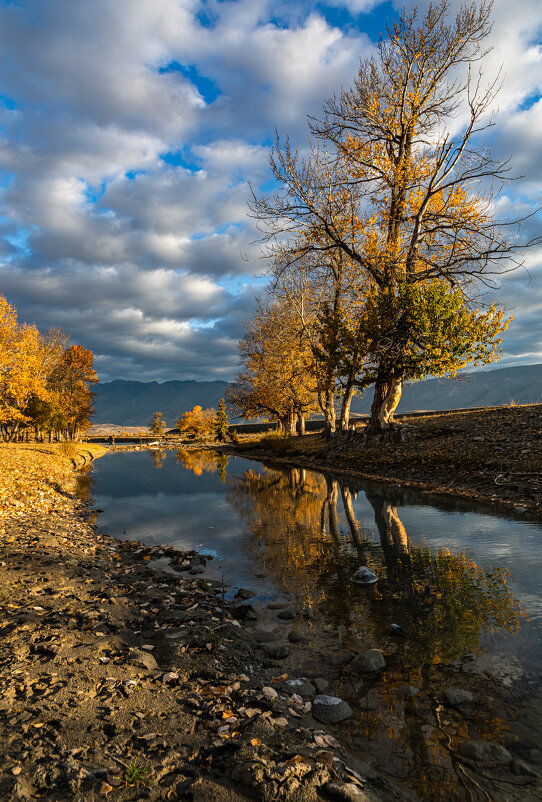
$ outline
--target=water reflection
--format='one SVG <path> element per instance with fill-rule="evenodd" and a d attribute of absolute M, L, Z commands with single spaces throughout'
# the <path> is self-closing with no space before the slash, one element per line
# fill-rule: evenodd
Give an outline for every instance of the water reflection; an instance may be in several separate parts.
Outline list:
<path fill-rule="evenodd" d="M 196 476 L 201 476 L 204 472 L 209 473 L 214 473 L 218 471 L 220 481 L 224 483 L 226 480 L 228 463 L 230 458 L 227 454 L 223 454 L 208 450 L 181 449 L 176 452 L 176 459 L 185 469 L 189 470 Z"/>
<path fill-rule="evenodd" d="M 352 492 L 346 482 L 293 468 L 261 471 L 250 470 L 232 481 L 230 501 L 242 514 L 253 537 L 260 558 L 277 582 L 291 590 L 302 602 L 316 606 L 330 621 L 362 631 L 365 638 L 370 631 L 378 639 L 387 638 L 391 623 L 399 624 L 409 633 L 408 644 L 402 651 L 405 663 L 413 667 L 439 662 L 451 663 L 464 653 L 480 651 L 480 637 L 498 628 L 511 632 L 518 630 L 522 611 L 509 586 L 510 572 L 508 568 L 479 566 L 461 550 L 435 549 L 411 542 L 397 510 L 380 488 L 365 489 L 365 495 L 373 510 L 380 543 L 365 535 L 354 512 Z M 362 591 L 350 581 L 358 565 L 367 565 L 380 579 L 374 589 Z M 348 526 L 347 535 L 340 530 L 339 496 L 342 500 L 343 514 Z"/>
<path fill-rule="evenodd" d="M 479 703 L 488 698 L 490 683 L 478 675 L 456 677 L 461 659 L 479 654 L 490 633 L 515 633 L 525 613 L 509 587 L 510 571 L 504 567 L 480 566 L 461 549 L 433 548 L 412 542 L 386 488 L 364 487 L 365 496 L 372 508 L 379 540 L 365 532 L 354 510 L 354 493 L 345 481 L 297 469 L 269 468 L 264 473 L 252 469 L 231 481 L 230 503 L 242 513 L 253 539 L 250 545 L 278 585 L 294 593 L 300 605 L 313 607 L 317 614 L 311 634 L 311 648 L 324 658 L 342 650 L 356 653 L 369 647 L 383 650 L 388 667 L 381 677 L 352 675 L 347 666 L 336 670 L 334 681 L 339 693 L 355 703 L 358 718 L 344 725 L 351 746 L 386 772 L 415 784 L 422 797 L 431 801 L 477 798 L 477 789 L 489 799 L 510 799 L 510 778 L 482 777 L 457 757 L 458 744 L 466 739 L 486 739 L 501 743 L 512 717 L 509 707 L 484 703 L 482 710 L 469 705 L 460 712 L 440 704 L 444 684 L 459 682 Z M 380 577 L 376 586 L 362 590 L 350 581 L 357 566 L 366 565 Z M 398 638 L 392 635 L 391 624 L 400 624 L 406 637 Z M 325 667 L 333 672 L 332 662 Z"/>

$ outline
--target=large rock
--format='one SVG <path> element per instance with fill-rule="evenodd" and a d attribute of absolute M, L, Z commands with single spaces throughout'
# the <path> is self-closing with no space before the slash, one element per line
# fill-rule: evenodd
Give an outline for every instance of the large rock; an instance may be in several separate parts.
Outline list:
<path fill-rule="evenodd" d="M 372 673 L 380 671 L 385 668 L 385 659 L 381 651 L 377 649 L 367 649 L 357 654 L 348 665 L 349 670 L 359 674 L 368 673 Z"/>
<path fill-rule="evenodd" d="M 460 745 L 459 750 L 460 754 L 474 761 L 488 765 L 507 765 L 511 763 L 512 757 L 508 750 L 500 745 L 492 743 L 488 741 L 471 740 L 467 740 Z"/>
<path fill-rule="evenodd" d="M 318 721 L 324 724 L 334 724 L 349 718 L 353 712 L 349 705 L 343 700 L 337 697 L 325 695 L 316 696 L 312 704 L 312 715 Z"/>

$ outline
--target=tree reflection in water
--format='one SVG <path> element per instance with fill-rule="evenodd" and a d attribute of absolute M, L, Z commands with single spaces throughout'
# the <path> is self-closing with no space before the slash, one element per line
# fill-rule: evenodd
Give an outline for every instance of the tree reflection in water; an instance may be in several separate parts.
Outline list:
<path fill-rule="evenodd" d="M 384 490 L 372 486 L 364 492 L 373 509 L 379 542 L 365 535 L 355 515 L 351 490 L 345 481 L 297 469 L 267 469 L 264 473 L 252 470 L 230 480 L 230 501 L 245 519 L 252 538 L 250 546 L 278 585 L 295 594 L 299 605 L 310 605 L 317 612 L 310 640 L 315 644 L 331 626 L 345 649 L 380 648 L 386 653 L 388 666 L 379 681 L 350 676 L 346 668 L 333 679 L 339 691 L 349 697 L 362 713 L 344 726 L 352 744 L 399 778 L 408 776 L 423 797 L 434 801 L 476 799 L 481 778 L 457 759 L 456 746 L 464 737 L 498 740 L 507 727 L 502 711 L 478 713 L 471 721 L 437 703 L 444 683 L 455 681 L 453 663 L 468 653 L 479 653 L 485 636 L 498 629 L 513 632 L 519 628 L 522 611 L 510 590 L 508 569 L 480 567 L 462 551 L 428 547 L 411 542 L 397 511 Z M 380 579 L 371 589 L 360 590 L 349 579 L 361 564 L 368 565 Z M 504 794 L 494 782 L 481 798 L 514 799 L 509 788 Z M 408 633 L 402 640 L 390 636 L 390 623 L 400 623 Z M 421 692 L 408 700 L 404 684 L 415 685 Z M 338 506 L 340 494 L 346 529 L 341 530 Z"/>
<path fill-rule="evenodd" d="M 229 456 L 209 450 L 187 449 L 181 449 L 176 452 L 176 458 L 178 462 L 182 464 L 184 468 L 193 472 L 196 476 L 200 476 L 205 472 L 210 473 L 214 473 L 218 471 L 220 480 L 226 482 L 227 470 L 229 462 Z"/>

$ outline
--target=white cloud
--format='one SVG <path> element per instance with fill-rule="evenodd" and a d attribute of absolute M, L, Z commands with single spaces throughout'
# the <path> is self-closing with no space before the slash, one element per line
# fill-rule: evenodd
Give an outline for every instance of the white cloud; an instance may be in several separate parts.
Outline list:
<path fill-rule="evenodd" d="M 361 26 L 342 30 L 327 23 L 313 2 L 182 0 L 96 0 L 92 2 L 21 0 L 18 4 L 0 5 L 0 95 L 15 102 L 0 111 L 0 195 L 2 200 L 0 290 L 19 307 L 21 317 L 45 326 L 57 322 L 98 354 L 97 363 L 105 376 L 168 378 L 232 376 L 236 361 L 235 344 L 252 304 L 251 276 L 259 276 L 265 265 L 244 259 L 243 254 L 256 255 L 254 221 L 247 217 L 248 178 L 257 186 L 268 182 L 267 152 L 276 128 L 302 146 L 306 140 L 306 115 L 319 113 L 323 99 L 351 83 L 360 58 L 373 49 Z M 542 20 L 539 0 L 523 0 L 513 5 L 496 0 L 491 70 L 504 62 L 506 76 L 492 145 L 499 156 L 512 153 L 515 166 L 526 175 L 502 205 L 512 205 L 520 195 L 523 209 L 539 194 L 542 108 L 539 102 L 525 109 L 525 99 L 535 97 L 542 87 L 542 62 L 534 34 Z M 538 312 L 532 287 L 519 275 L 508 285 L 508 295 L 531 322 Z M 542 351 L 529 326 L 516 326 L 513 340 L 522 353 Z M 373 0 L 350 0 L 343 5 L 355 14 L 379 7 Z M 532 258 L 532 274 L 538 276 L 538 256 Z M 185 69 L 161 70 L 175 62 Z"/>

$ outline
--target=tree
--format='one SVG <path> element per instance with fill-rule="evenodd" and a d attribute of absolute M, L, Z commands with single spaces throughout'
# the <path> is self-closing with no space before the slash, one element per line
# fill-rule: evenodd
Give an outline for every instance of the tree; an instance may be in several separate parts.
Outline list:
<path fill-rule="evenodd" d="M 312 141 L 310 158 L 302 159 L 277 137 L 270 164 L 283 189 L 271 199 L 254 197 L 251 209 L 265 229 L 266 253 L 296 265 L 307 254 L 327 259 L 331 253 L 341 253 L 356 266 L 360 288 L 372 298 L 382 295 L 384 304 L 411 300 L 405 286 L 429 287 L 436 279 L 454 292 L 459 290 L 466 303 L 475 296 L 478 287 L 494 286 L 494 275 L 519 263 L 507 232 L 514 221 L 496 221 L 493 214 L 495 198 L 508 173 L 508 164 L 495 162 L 479 136 L 493 124 L 487 116 L 497 88 L 494 82 L 484 87 L 481 70 L 474 69 L 484 56 L 482 44 L 490 29 L 490 3 L 464 5 L 453 20 L 447 21 L 451 2 L 445 0 L 430 7 L 419 25 L 417 11 L 404 12 L 379 44 L 377 57 L 362 61 L 354 85 L 326 103 L 322 120 L 311 120 Z M 410 378 L 402 366 L 401 344 L 410 338 L 402 323 L 412 317 L 407 307 L 395 315 L 393 326 L 384 322 L 376 328 L 387 332 L 383 342 L 373 336 L 373 356 L 380 351 L 383 359 L 374 361 L 375 395 L 369 429 L 376 432 L 391 426 L 404 381 Z M 398 363 L 389 357 L 399 353 Z"/>
<path fill-rule="evenodd" d="M 310 380 L 309 367 L 311 356 L 309 347 L 295 312 L 285 300 L 278 299 L 266 305 L 259 299 L 255 317 L 245 325 L 246 333 L 238 345 L 244 369 L 237 375 L 234 385 L 228 388 L 227 397 L 230 404 L 244 417 L 248 419 L 263 415 L 272 420 L 278 420 L 283 428 L 290 434 L 295 434 L 297 419 L 303 434 L 306 415 L 315 408 L 317 401 L 315 390 Z"/>
<path fill-rule="evenodd" d="M 226 403 L 224 398 L 220 398 L 218 405 L 218 412 L 214 422 L 214 431 L 217 441 L 225 442 L 228 434 L 229 426 L 229 422 L 226 410 Z"/>
<path fill-rule="evenodd" d="M 216 411 L 213 407 L 204 409 L 199 405 L 195 405 L 193 409 L 185 412 L 178 420 L 176 425 L 181 433 L 185 433 L 191 435 L 197 439 L 202 439 L 210 436 L 213 432 L 216 416 Z"/>
<path fill-rule="evenodd" d="M 164 436 L 166 429 L 166 423 L 161 412 L 154 412 L 150 427 L 151 434 L 156 437 L 161 438 Z"/>
<path fill-rule="evenodd" d="M 73 439 L 78 437 L 80 430 L 88 428 L 93 410 L 93 393 L 91 388 L 98 383 L 98 379 L 93 368 L 93 352 L 79 345 L 75 345 L 66 349 L 58 366 L 53 372 L 50 381 L 52 387 L 59 393 L 60 415 L 64 424 L 59 428 L 63 430 L 66 437 Z"/>

